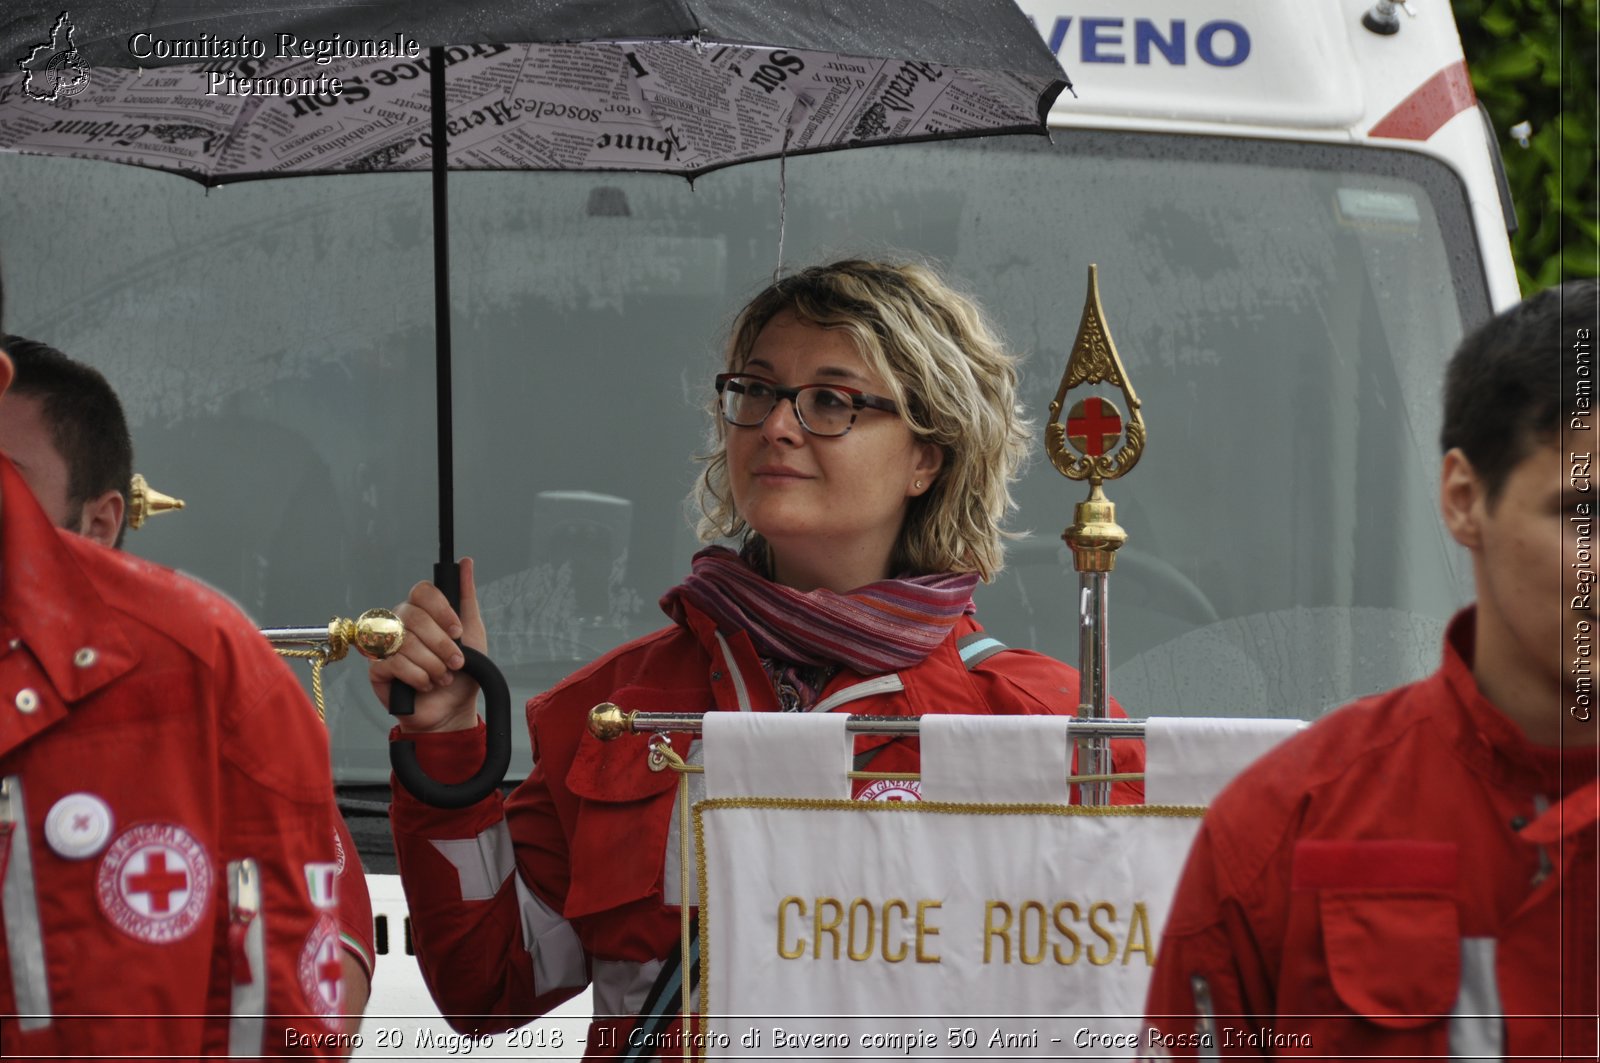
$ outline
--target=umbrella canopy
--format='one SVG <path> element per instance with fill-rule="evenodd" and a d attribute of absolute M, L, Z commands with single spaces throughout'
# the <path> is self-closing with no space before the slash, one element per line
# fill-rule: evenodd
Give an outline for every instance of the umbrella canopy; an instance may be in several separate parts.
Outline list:
<path fill-rule="evenodd" d="M 1049 49 L 1011 0 L 709 0 L 692 5 L 674 0 L 546 0 L 504 6 L 342 2 L 232 11 L 213 3 L 100 4 L 87 9 L 15 8 L 0 29 L 0 56 L 15 57 L 13 71 L 0 76 L 0 149 L 101 159 L 170 170 L 210 185 L 268 176 L 427 169 L 432 164 L 432 116 L 444 110 L 450 169 L 641 170 L 694 175 L 742 161 L 857 146 L 998 133 L 1042 132 L 1049 107 L 1067 83 Z M 430 85 L 434 48 L 442 48 L 446 106 L 438 107 Z"/>
<path fill-rule="evenodd" d="M 743 161 L 863 146 L 1008 133 L 1044 133 L 1048 109 L 1067 83 L 1049 49 L 1011 0 L 704 0 L 521 0 L 503 5 L 375 4 L 361 0 L 262 8 L 209 3 L 103 3 L 73 11 L 16 8 L 0 28 L 0 56 L 16 56 L 17 72 L 0 76 L 0 150 L 104 160 L 165 170 L 211 185 L 268 177 L 430 170 L 433 177 L 440 554 L 433 577 L 453 602 L 460 602 L 454 542 L 447 174 L 450 169 L 648 171 L 695 175 Z M 448 808 L 476 802 L 504 776 L 510 757 L 509 697 L 504 679 L 486 657 L 464 648 L 469 671 L 485 688 L 490 753 L 472 781 L 446 788 L 419 774 L 411 742 L 391 743 L 396 773 L 419 797 Z M 396 691 L 394 712 L 407 713 L 410 700 Z"/>

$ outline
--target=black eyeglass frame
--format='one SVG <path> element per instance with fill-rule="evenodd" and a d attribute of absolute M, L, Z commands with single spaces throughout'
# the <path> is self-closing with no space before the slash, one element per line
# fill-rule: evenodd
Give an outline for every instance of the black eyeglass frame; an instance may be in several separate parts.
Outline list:
<path fill-rule="evenodd" d="M 845 385 L 824 383 L 815 383 L 791 387 L 786 387 L 759 375 L 747 373 L 723 373 L 715 376 L 715 389 L 719 396 L 719 407 L 725 422 L 738 427 L 759 427 L 776 409 L 779 402 L 786 398 L 790 400 L 798 422 L 807 433 L 823 438 L 840 438 L 852 429 L 861 410 L 866 407 L 897 415 L 901 412 L 893 400 L 870 394 Z M 850 398 L 852 412 L 849 424 L 839 433 L 820 433 L 807 424 L 801 409 L 799 398 L 802 393 L 811 390 L 828 390 L 845 394 Z M 720 399 L 728 385 L 736 380 L 751 380 L 769 387 L 773 393 L 772 405 L 759 421 L 747 424 L 732 420 Z"/>

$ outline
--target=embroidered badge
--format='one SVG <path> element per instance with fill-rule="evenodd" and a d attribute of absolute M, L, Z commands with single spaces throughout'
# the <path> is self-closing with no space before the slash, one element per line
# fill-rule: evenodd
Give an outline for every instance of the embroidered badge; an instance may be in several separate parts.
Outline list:
<path fill-rule="evenodd" d="M 319 919 L 308 936 L 301 953 L 298 966 L 299 978 L 311 1013 L 316 1014 L 327 1027 L 337 1030 L 340 1026 L 343 984 L 338 930 L 331 918 L 324 914 Z"/>
<path fill-rule="evenodd" d="M 915 802 L 920 801 L 920 782 L 916 780 L 901 781 L 893 780 L 877 780 L 864 787 L 856 800 L 869 801 L 890 801 L 899 802 L 910 801 Z"/>
<path fill-rule="evenodd" d="M 342 876 L 345 870 L 346 862 L 346 857 L 345 852 L 339 832 L 336 829 L 333 836 L 336 868 L 337 868 L 337 875 Z"/>
<path fill-rule="evenodd" d="M 97 878 L 97 899 L 103 914 L 121 931 L 137 940 L 159 944 L 179 941 L 194 931 L 208 908 L 212 890 L 212 869 L 205 848 L 180 826 L 165 824 L 138 824 L 117 837 L 102 857 Z"/>
<path fill-rule="evenodd" d="M 309 899 L 317 908 L 325 910 L 334 908 L 336 904 L 337 889 L 336 880 L 341 869 L 338 864 L 327 862 L 311 862 L 304 865 L 304 871 Z"/>
<path fill-rule="evenodd" d="M 98 796 L 83 791 L 62 796 L 51 808 L 45 819 L 44 830 L 47 845 L 65 859 L 85 859 L 99 853 L 108 842 L 114 825 L 114 818 L 108 804 Z"/>

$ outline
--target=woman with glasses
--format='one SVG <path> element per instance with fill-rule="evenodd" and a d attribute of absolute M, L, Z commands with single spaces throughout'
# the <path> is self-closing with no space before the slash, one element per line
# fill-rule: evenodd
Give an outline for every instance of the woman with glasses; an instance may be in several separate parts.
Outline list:
<path fill-rule="evenodd" d="M 975 623 L 970 592 L 1003 565 L 1003 518 L 1031 434 L 1017 407 L 1017 369 L 975 304 L 923 266 L 850 260 L 805 270 L 777 281 L 754 298 L 735 320 L 724 373 L 715 378 L 713 436 L 697 488 L 701 539 L 732 541 L 697 553 L 689 576 L 660 601 L 672 625 L 607 654 L 528 704 L 536 768 L 507 800 L 495 793 L 465 811 L 433 810 L 396 787 L 391 817 L 421 965 L 443 1013 L 476 1016 L 462 1026 L 499 1030 L 521 1024 L 593 983 L 596 1023 L 588 1038 L 590 1056 L 629 1046 L 629 1030 L 658 1028 L 674 1008 L 679 925 L 666 872 L 675 776 L 649 771 L 641 735 L 602 744 L 586 732 L 587 712 L 600 701 L 655 711 L 841 711 L 892 716 L 952 712 L 1010 714 L 1072 713 L 1079 702 L 1075 670 L 1036 652 L 1004 649 Z M 414 716 L 399 718 L 427 773 L 445 783 L 469 777 L 483 759 L 484 731 L 454 638 L 485 647 L 469 561 L 463 562 L 460 616 L 431 584 L 419 584 L 399 610 L 410 634 L 400 655 L 370 668 L 380 698 L 395 678 L 419 689 Z M 917 770 L 914 741 L 859 738 L 856 761 L 879 773 Z M 917 799 L 916 784 L 856 784 L 858 798 Z M 1112 743 L 1117 772 L 1141 770 L 1139 746 Z M 1122 783 L 1112 800 L 1136 804 L 1142 788 Z"/>

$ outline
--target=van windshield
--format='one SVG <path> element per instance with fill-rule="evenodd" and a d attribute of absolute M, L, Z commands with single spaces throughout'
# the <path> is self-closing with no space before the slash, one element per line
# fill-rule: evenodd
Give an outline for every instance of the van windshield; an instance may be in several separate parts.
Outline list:
<path fill-rule="evenodd" d="M 1149 429 L 1144 460 L 1107 489 L 1129 538 L 1111 582 L 1111 691 L 1133 716 L 1201 714 L 1305 717 L 1432 670 L 1444 620 L 1470 597 L 1467 571 L 1434 512 L 1440 379 L 1448 351 L 1489 309 L 1462 186 L 1440 162 L 1406 152 L 1209 138 L 1058 131 L 1056 135 L 854 151 L 791 159 L 781 177 L 777 163 L 734 167 L 696 181 L 640 175 L 481 173 L 451 175 L 457 545 L 477 560 L 492 644 L 519 704 L 598 654 L 666 623 L 655 601 L 685 573 L 696 546 L 684 506 L 706 438 L 711 381 L 732 313 L 782 262 L 803 265 L 844 255 L 913 253 L 935 259 L 983 303 L 1025 362 L 1023 394 L 1041 431 L 1080 318 L 1088 263 L 1098 263 L 1105 310 Z M 127 549 L 195 575 L 231 595 L 262 626 L 310 626 L 400 600 L 436 555 L 431 218 L 426 175 L 360 175 L 257 182 L 207 192 L 177 177 L 102 163 L 4 156 L 0 232 L 6 250 L 8 327 L 99 366 L 125 399 L 142 474 L 189 507 L 129 535 Z M 1086 488 L 1055 473 L 1041 451 L 1021 483 L 1007 571 L 978 592 L 979 620 L 1004 642 L 1075 661 L 1077 581 L 1058 537 Z M 387 780 L 386 719 L 354 661 L 327 669 L 329 719 L 340 781 L 376 785 Z M 527 734 L 519 733 L 512 774 L 528 771 Z"/>

